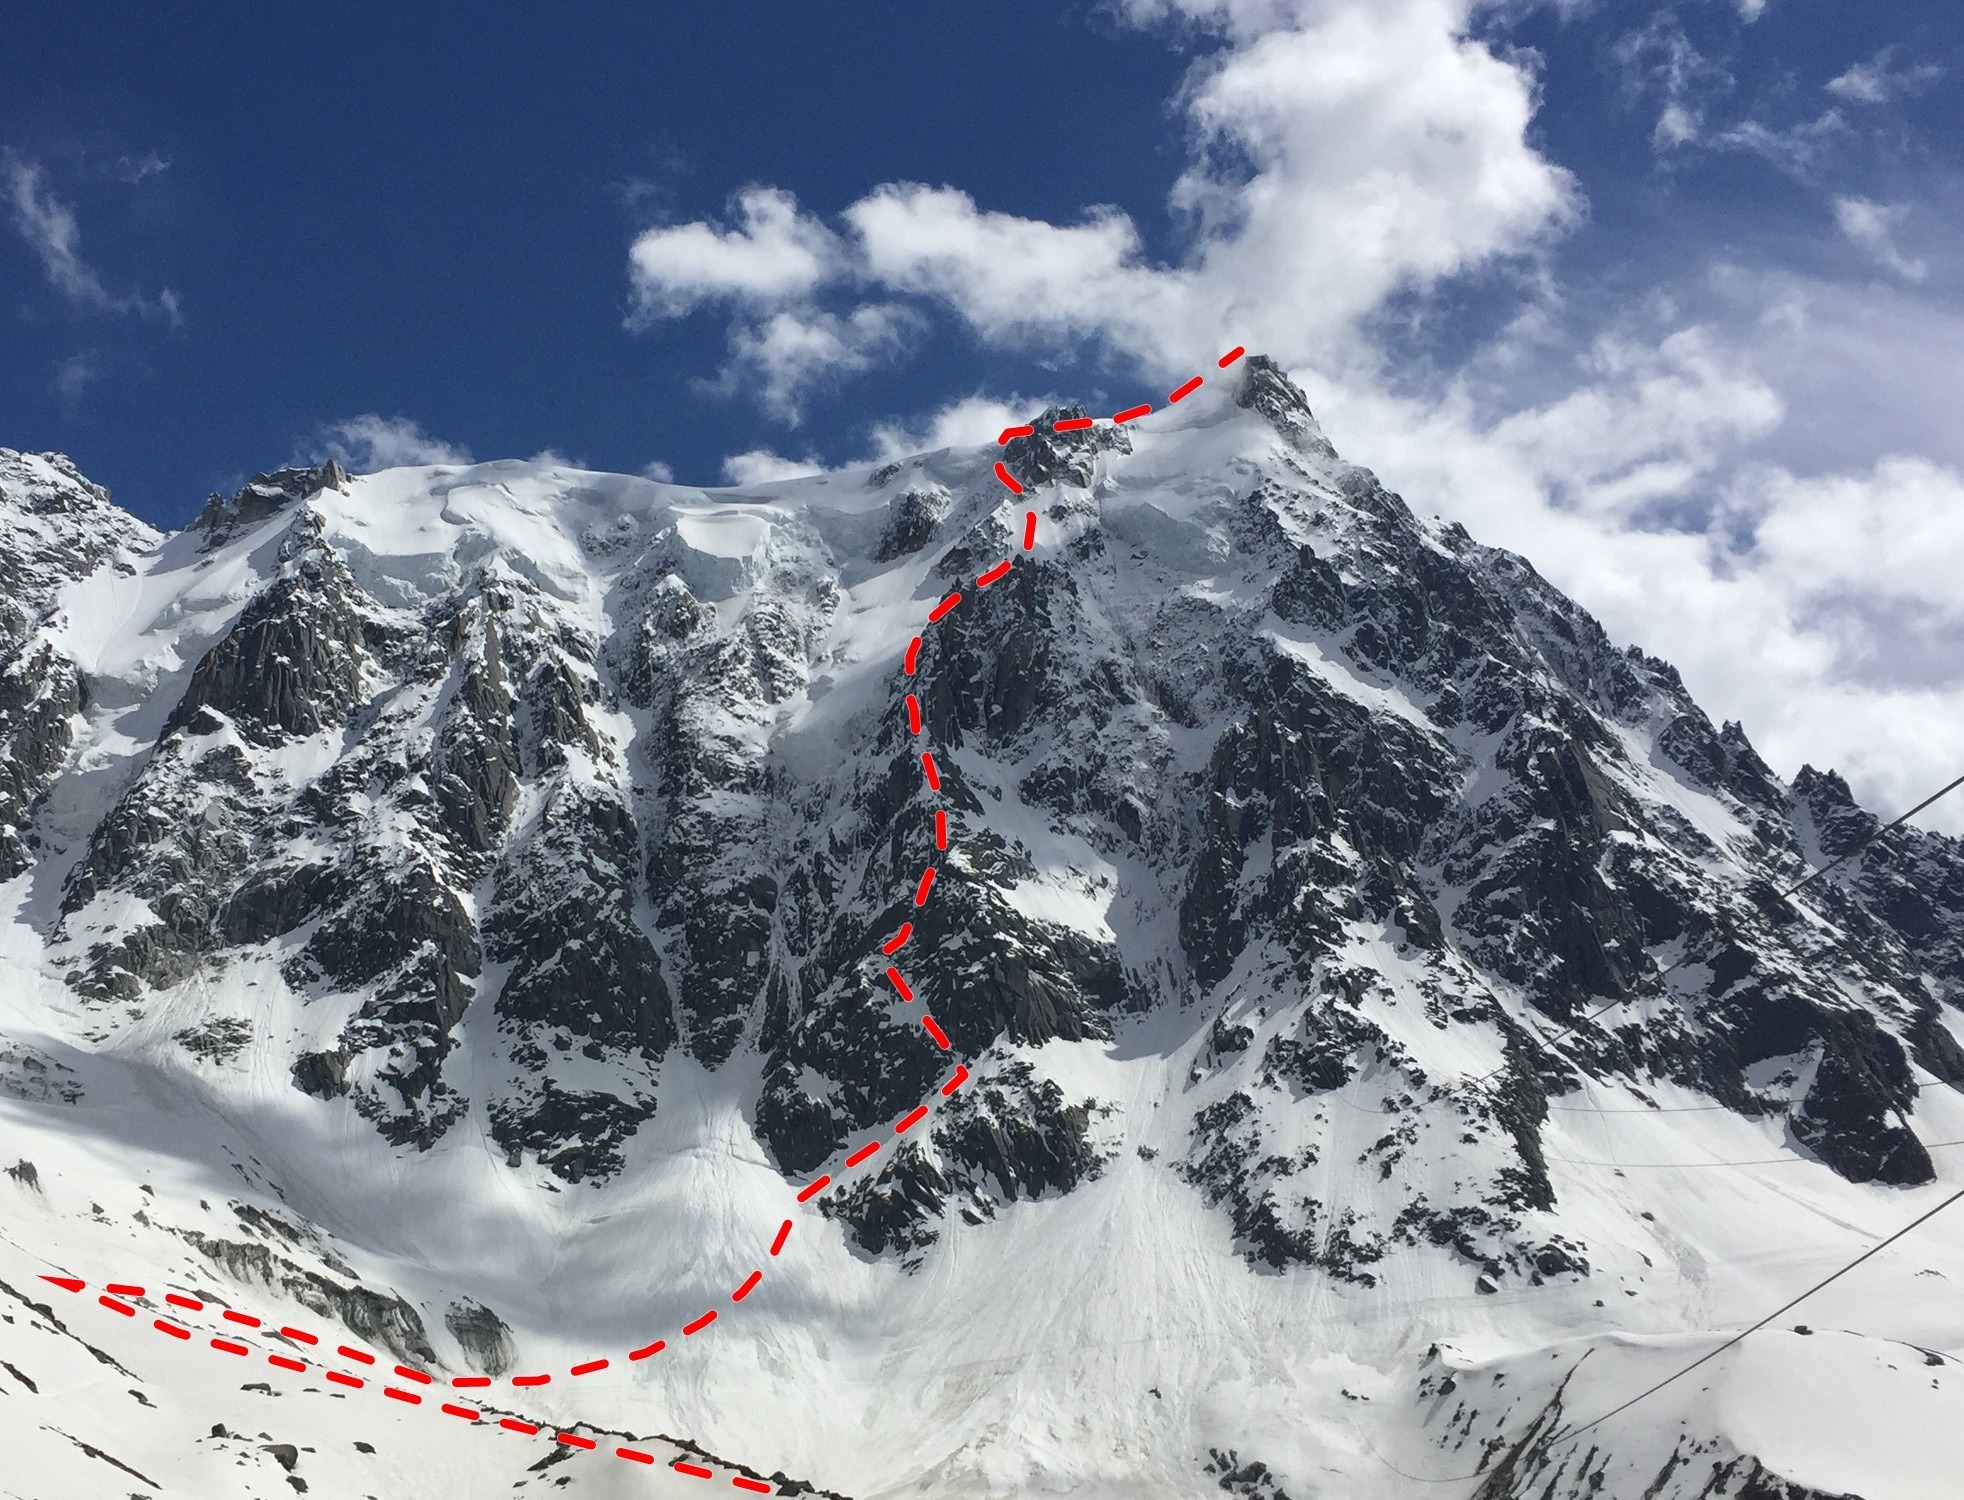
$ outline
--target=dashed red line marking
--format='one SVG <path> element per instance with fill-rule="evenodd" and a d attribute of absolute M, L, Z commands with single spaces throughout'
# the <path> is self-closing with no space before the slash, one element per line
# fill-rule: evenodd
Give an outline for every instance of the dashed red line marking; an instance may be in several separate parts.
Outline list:
<path fill-rule="evenodd" d="M 912 1002 L 915 998 L 914 993 L 898 969 L 889 965 L 886 970 L 886 977 L 900 997 L 905 1002 Z"/>
<path fill-rule="evenodd" d="M 107 1283 L 98 1303 L 131 1318 L 136 1310 L 116 1297 L 143 1298 L 146 1289 L 135 1284 Z M 968 1067 L 959 1063 L 938 1092 L 949 1099 L 970 1079 Z M 894 1135 L 903 1134 L 928 1117 L 928 1105 L 920 1104 L 894 1124 Z M 906 675 L 916 675 L 923 639 L 918 634 L 909 640 L 903 659 Z M 798 1202 L 807 1202 L 833 1183 L 831 1174 L 822 1174 L 796 1193 Z M 336 1370 L 323 1370 L 326 1381 L 352 1389 L 365 1388 L 364 1378 Z M 950 1039 L 932 1015 L 922 1014 L 922 1025 L 942 1050 L 951 1049 Z M 860 1166 L 880 1150 L 880 1142 L 873 1139 L 845 1158 L 848 1169 Z M 914 892 L 916 907 L 924 905 L 937 875 L 936 867 L 928 866 Z M 905 695 L 911 733 L 919 735 L 925 725 L 917 696 Z M 929 623 L 937 623 L 961 602 L 958 590 L 941 600 L 929 613 Z M 171 1292 L 164 1301 L 186 1311 L 203 1311 L 207 1304 L 198 1298 Z M 264 1327 L 259 1317 L 231 1309 L 221 1309 L 223 1319 L 253 1329 Z M 889 957 L 911 939 L 912 923 L 904 923 L 882 948 Z M 763 1271 L 755 1269 L 731 1294 L 733 1301 L 743 1301 L 761 1282 Z M 1007 558 L 976 578 L 977 587 L 988 587 L 1010 572 Z M 500 1418 L 500 1428 L 535 1436 L 542 1428 L 521 1418 Z M 160 1317 L 152 1322 L 158 1332 L 189 1342 L 191 1331 Z M 42 1280 L 75 1294 L 85 1289 L 86 1282 L 72 1277 L 41 1275 Z M 713 1308 L 682 1327 L 683 1336 L 693 1335 L 716 1321 L 719 1313 Z M 1024 515 L 1022 550 L 1034 550 L 1037 527 L 1036 511 Z M 942 789 L 931 751 L 921 756 L 924 775 L 931 792 Z M 366 1367 L 376 1364 L 375 1355 L 341 1344 L 335 1352 Z M 565 1446 L 593 1450 L 597 1442 L 574 1433 L 558 1432 L 555 1440 Z M 268 1363 L 301 1374 L 310 1367 L 302 1360 L 268 1353 Z M 935 838 L 938 849 L 948 848 L 947 812 L 935 809 Z M 209 1341 L 214 1350 L 245 1357 L 250 1351 L 246 1345 L 215 1337 Z M 429 1373 L 395 1364 L 394 1374 L 425 1386 L 435 1383 Z M 424 1398 L 413 1392 L 384 1385 L 383 1395 L 406 1404 L 421 1405 Z M 282 1325 L 279 1335 L 310 1346 L 319 1344 L 318 1335 Z M 578 1377 L 610 1367 L 605 1357 L 574 1364 L 569 1373 Z M 678 1460 L 671 1471 L 705 1479 L 714 1477 L 713 1470 Z M 453 1403 L 443 1403 L 443 1413 L 477 1423 L 482 1413 Z M 550 1383 L 550 1372 L 512 1377 L 514 1387 L 536 1387 Z M 767 1483 L 736 1474 L 731 1485 L 763 1494 L 772 1490 Z M 613 1450 L 621 1459 L 652 1465 L 654 1456 L 625 1446 Z M 1016 495 L 1024 488 L 999 460 L 994 466 L 998 479 Z M 667 1348 L 664 1339 L 630 1351 L 628 1358 L 637 1362 Z M 769 1249 L 772 1256 L 780 1254 L 794 1225 L 783 1220 Z M 1169 395 L 1169 402 L 1179 401 L 1200 387 L 1204 379 L 1196 375 Z M 1151 413 L 1149 403 L 1115 414 L 1112 422 L 1122 424 Z M 1084 430 L 1096 425 L 1090 417 L 1055 422 L 1055 431 Z M 455 1376 L 450 1383 L 457 1387 L 487 1387 L 492 1379 L 481 1376 Z M 888 967 L 887 975 L 905 999 L 915 998 L 896 968 Z M 999 442 L 1035 433 L 1033 425 L 1005 429 Z M 1224 369 L 1246 354 L 1239 345 L 1216 361 Z"/>

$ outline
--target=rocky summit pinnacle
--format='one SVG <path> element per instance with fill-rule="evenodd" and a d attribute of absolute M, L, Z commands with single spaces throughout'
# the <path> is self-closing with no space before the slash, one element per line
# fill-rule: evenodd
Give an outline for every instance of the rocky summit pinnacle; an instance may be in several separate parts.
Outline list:
<path fill-rule="evenodd" d="M 102 1267 L 144 1255 L 303 1304 L 426 1359 L 498 1373 L 701 1303 L 703 1267 L 762 1263 L 747 1237 L 798 1214 L 797 1251 L 691 1360 L 638 1366 L 692 1422 L 865 1493 L 1004 1494 L 1026 1480 L 1136 1495 L 1400 1494 L 1372 1453 L 1430 1476 L 1481 1464 L 1481 1497 L 1891 1494 L 1890 1465 L 1817 1479 L 1754 1419 L 1751 1392 L 1829 1383 L 1886 1408 L 1901 1348 L 1850 1331 L 1738 1369 L 1733 1406 L 1683 1391 L 1568 1448 L 1550 1436 L 1758 1314 L 1781 1287 L 1905 1218 L 1964 1118 L 1964 846 L 1899 828 L 1790 901 L 1773 895 L 1880 826 L 1831 770 L 1782 779 L 1736 724 L 1714 725 L 1666 663 L 1618 642 L 1523 560 L 1413 510 L 1332 446 L 1286 373 L 1253 355 L 1179 405 L 1128 425 L 1056 431 L 1082 407 L 1046 410 L 1028 437 L 724 493 L 527 461 L 349 475 L 336 464 L 261 474 L 167 538 L 132 520 L 58 455 L 0 455 L 0 891 L 8 892 L 0 1090 L 20 1099 L 48 1203 L 112 1203 L 67 1141 L 169 1132 L 89 1101 L 209 1122 L 172 1139 L 185 1191 L 126 1220 L 34 1210 Z M 215 1225 L 213 1174 L 244 1195 L 230 1234 Z M 954 1348 L 986 1372 L 956 1390 L 935 1360 Z M 791 1190 L 819 1171 L 841 1184 L 803 1210 Z M 852 1174 L 840 1154 L 885 1131 L 888 1145 Z M 928 607 L 958 589 L 961 608 L 924 630 Z"/>

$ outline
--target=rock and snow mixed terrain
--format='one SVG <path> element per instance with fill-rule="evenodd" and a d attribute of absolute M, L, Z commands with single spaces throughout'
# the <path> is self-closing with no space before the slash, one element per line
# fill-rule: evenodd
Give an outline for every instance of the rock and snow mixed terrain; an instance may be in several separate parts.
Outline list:
<path fill-rule="evenodd" d="M 1779 779 L 1736 725 L 1712 726 L 1667 664 L 1618 646 L 1523 560 L 1414 513 L 1326 443 L 1298 391 L 1254 357 L 1177 407 L 1121 429 L 1034 433 L 1000 455 L 1030 490 L 1013 498 L 978 448 L 741 490 L 708 491 L 534 463 L 264 475 L 169 538 L 146 529 L 56 455 L 0 456 L 0 1496 L 702 1494 L 662 1464 L 691 1452 L 797 1492 L 851 1495 L 1761 1497 L 1952 1495 L 1964 1456 L 1964 1211 L 1937 1219 L 1773 1327 L 1570 1444 L 1550 1438 L 1619 1404 L 1942 1199 L 1963 1168 L 1964 845 L 1901 829 L 1786 903 L 1772 895 L 1875 830 L 1832 772 Z M 349 1340 L 439 1376 L 492 1376 L 482 1409 L 644 1445 L 650 1469 L 272 1370 L 154 1332 L 165 1289 Z M 843 1155 L 926 1099 L 929 1120 L 850 1173 Z M 620 1352 L 716 1304 L 718 1325 L 638 1362 Z M 910 918 L 909 1007 L 885 980 L 884 940 Z M 133 1319 L 94 1301 L 111 1281 L 145 1286 Z M 797 1187 L 823 1170 L 845 1185 L 800 1205 Z M 1035 551 L 1017 553 L 1026 502 L 1041 519 Z M 728 1290 L 760 1264 L 770 1274 L 737 1308 Z M 924 631 L 927 609 L 955 587 L 964 604 Z M 915 1021 L 925 1005 L 949 1033 L 944 1055 Z"/>

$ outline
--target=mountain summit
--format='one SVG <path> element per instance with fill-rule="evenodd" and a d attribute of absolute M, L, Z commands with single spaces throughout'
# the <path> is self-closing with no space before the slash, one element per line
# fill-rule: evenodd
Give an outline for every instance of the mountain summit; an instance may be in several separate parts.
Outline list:
<path fill-rule="evenodd" d="M 1939 1495 L 1964 1461 L 1964 1226 L 1937 1220 L 1781 1331 L 1769 1329 L 1572 1443 L 1564 1439 L 1923 1211 L 1964 1125 L 1964 844 L 1904 827 L 1788 900 L 1777 894 L 1877 829 L 1832 771 L 1776 776 L 1736 724 L 1713 725 L 1668 664 L 1616 644 L 1526 561 L 1412 510 L 1333 448 L 1287 376 L 1256 355 L 1178 406 L 1125 426 L 1058 432 L 1059 408 L 1000 450 L 955 449 L 747 489 L 705 490 L 536 462 L 263 474 L 171 537 L 150 532 L 59 456 L 0 452 L 1 1144 L 5 1211 L 0 1421 L 45 1487 L 110 1494 L 105 1455 L 164 1494 L 471 1492 L 476 1481 L 628 1494 L 622 1465 L 289 1379 L 240 1385 L 218 1356 L 29 1290 L 43 1273 L 162 1287 L 335 1330 L 445 1379 L 555 1368 L 723 1298 L 722 1323 L 661 1355 L 499 1399 L 533 1421 L 584 1422 L 841 1495 L 1392 1496 L 1427 1490 L 1485 1500 Z M 930 1098 L 926 1122 L 848 1173 L 844 1154 Z M 766 1261 L 770 1274 L 739 1308 L 727 1289 Z"/>

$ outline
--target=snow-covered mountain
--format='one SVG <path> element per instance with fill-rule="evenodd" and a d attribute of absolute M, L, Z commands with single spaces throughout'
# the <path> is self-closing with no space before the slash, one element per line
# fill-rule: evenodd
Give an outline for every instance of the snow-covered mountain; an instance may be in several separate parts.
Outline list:
<path fill-rule="evenodd" d="M 534 462 L 261 476 L 172 537 L 153 534 L 56 455 L 0 455 L 0 1166 L 0 1495 L 696 1494 L 713 1487 L 847 1495 L 1774 1497 L 1951 1495 L 1964 1457 L 1964 1215 L 1937 1218 L 1794 1314 L 1582 1436 L 1564 1439 L 1941 1200 L 1964 1162 L 1964 845 L 1898 829 L 1786 902 L 1775 893 L 1876 830 L 1831 771 L 1776 777 L 1736 725 L 1712 726 L 1666 663 L 1620 647 L 1521 559 L 1412 511 L 1333 450 L 1281 372 L 1258 357 L 1146 420 L 1030 436 L 744 490 L 703 490 Z"/>

